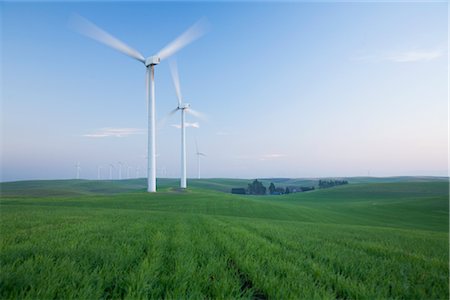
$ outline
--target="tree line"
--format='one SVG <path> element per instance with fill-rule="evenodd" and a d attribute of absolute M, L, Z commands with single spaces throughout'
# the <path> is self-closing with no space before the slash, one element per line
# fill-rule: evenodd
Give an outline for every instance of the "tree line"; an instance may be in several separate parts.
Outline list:
<path fill-rule="evenodd" d="M 328 188 L 336 186 L 348 184 L 348 181 L 344 180 L 319 180 L 319 188 Z"/>
<path fill-rule="evenodd" d="M 314 186 L 298 187 L 276 187 L 272 181 L 267 189 L 263 184 L 263 183 L 255 179 L 253 182 L 248 184 L 247 189 L 243 188 L 232 188 L 231 192 L 234 194 L 238 194 L 261 195 L 266 195 L 268 191 L 268 193 L 272 195 L 286 194 L 290 194 L 292 192 L 301 192 L 313 190 L 316 188 Z"/>

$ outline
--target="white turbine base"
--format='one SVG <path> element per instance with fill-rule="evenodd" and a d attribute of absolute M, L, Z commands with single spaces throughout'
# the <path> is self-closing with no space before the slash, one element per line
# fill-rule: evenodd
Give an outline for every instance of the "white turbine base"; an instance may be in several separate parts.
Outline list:
<path fill-rule="evenodd" d="M 154 65 L 149 65 L 147 68 L 147 87 L 148 91 L 147 95 L 148 107 L 148 162 L 147 185 L 147 192 L 156 192 L 156 159 L 155 130 L 155 98 L 154 75 Z"/>

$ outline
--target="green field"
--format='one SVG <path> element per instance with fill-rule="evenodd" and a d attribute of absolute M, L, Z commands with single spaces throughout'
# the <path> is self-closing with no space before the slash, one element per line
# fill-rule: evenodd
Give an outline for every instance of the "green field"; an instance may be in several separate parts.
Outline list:
<path fill-rule="evenodd" d="M 145 180 L 99 181 L 74 180 L 13 182 L 1 184 L 0 299 L 51 299 L 184 298 L 319 299 L 449 299 L 449 185 L 446 179 L 397 177 L 384 179 L 351 178 L 348 185 L 322 190 L 278 196 L 248 196 L 227 194 L 231 187 L 245 187 L 249 180 L 227 179 L 191 180 L 188 192 L 175 189 L 178 180 L 159 180 L 160 193 L 152 194 L 145 193 Z M 308 179 L 286 179 L 276 183 L 281 185 L 313 183 Z"/>

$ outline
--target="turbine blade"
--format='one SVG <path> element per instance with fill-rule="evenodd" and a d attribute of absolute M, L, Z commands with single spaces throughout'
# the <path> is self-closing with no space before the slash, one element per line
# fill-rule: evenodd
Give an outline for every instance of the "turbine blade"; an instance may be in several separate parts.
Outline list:
<path fill-rule="evenodd" d="M 190 108 L 186 108 L 185 111 L 190 114 L 196 117 L 201 119 L 206 120 L 206 116 L 204 114 Z"/>
<path fill-rule="evenodd" d="M 123 42 L 118 39 L 102 29 L 90 21 L 80 15 L 74 14 L 69 21 L 69 26 L 73 29 L 79 33 L 115 49 L 116 50 L 137 60 L 145 63 L 145 59 L 141 53 L 127 45 Z"/>
<path fill-rule="evenodd" d="M 170 117 L 176 113 L 179 109 L 178 107 L 174 109 L 164 116 L 158 123 L 158 127 L 161 129 L 165 124 Z"/>
<path fill-rule="evenodd" d="M 206 32 L 208 27 L 208 23 L 205 18 L 202 18 L 193 25 L 182 34 L 162 49 L 157 55 L 161 61 L 171 56 L 181 49 L 186 46 L 190 43 L 199 38 Z"/>
<path fill-rule="evenodd" d="M 206 156 L 206 154 L 198 152 L 197 155 L 204 156 Z"/>
<path fill-rule="evenodd" d="M 182 97 L 181 93 L 179 77 L 177 64 L 176 60 L 172 59 L 169 62 L 171 74 L 177 97 L 178 101 L 178 107 L 181 107 Z"/>

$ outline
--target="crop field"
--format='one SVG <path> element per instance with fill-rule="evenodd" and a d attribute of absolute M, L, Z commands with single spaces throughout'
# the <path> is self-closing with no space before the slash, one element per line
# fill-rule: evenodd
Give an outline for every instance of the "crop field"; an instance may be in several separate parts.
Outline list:
<path fill-rule="evenodd" d="M 155 298 L 185 299 L 214 298 L 281 299 L 449 299 L 449 181 L 438 179 L 399 178 L 390 180 L 356 180 L 345 186 L 279 196 L 245 196 L 226 193 L 232 187 L 245 187 L 249 180 L 229 179 L 191 180 L 188 191 L 175 190 L 178 180 L 160 180 L 157 194 L 145 193 L 145 180 L 100 181 L 72 180 L 1 183 L 0 299 L 132 299 Z"/>

